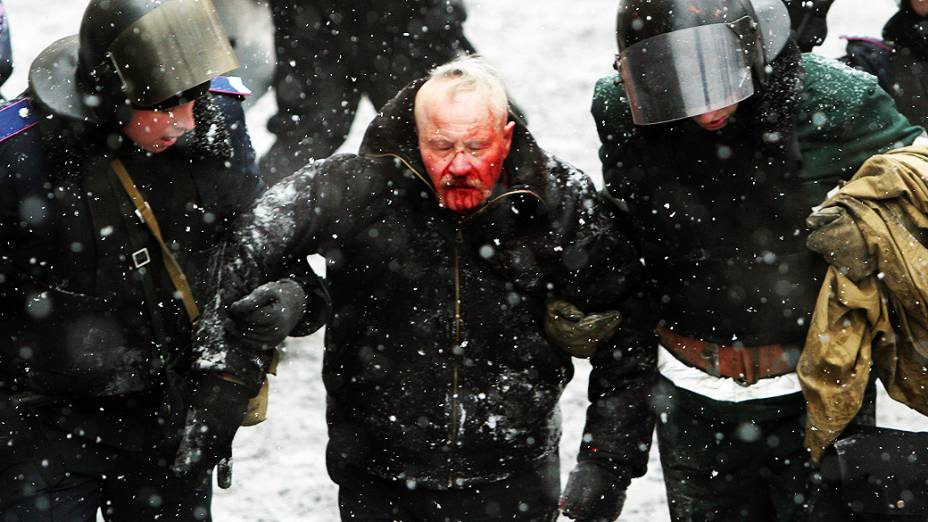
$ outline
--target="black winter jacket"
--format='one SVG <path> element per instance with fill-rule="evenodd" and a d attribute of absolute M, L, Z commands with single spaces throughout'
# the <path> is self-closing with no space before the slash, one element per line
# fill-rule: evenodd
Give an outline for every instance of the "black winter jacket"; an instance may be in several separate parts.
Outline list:
<path fill-rule="evenodd" d="M 226 258 L 218 304 L 228 304 L 265 281 L 276 278 L 285 262 L 318 252 L 326 257 L 334 312 L 327 329 L 323 376 L 328 394 L 329 467 L 354 466 L 388 479 L 414 481 L 424 487 L 442 489 L 502 479 L 557 451 L 560 427 L 557 401 L 574 371 L 569 356 L 547 342 L 542 327 L 546 299 L 555 294 L 590 310 L 612 307 L 626 295 L 628 283 L 640 266 L 634 253 L 602 210 L 589 178 L 540 149 L 524 127 L 517 126 L 501 182 L 485 204 L 470 215 L 458 215 L 439 206 L 418 154 L 413 114 L 414 82 L 389 103 L 368 129 L 359 155 L 342 155 L 311 164 L 267 192 L 236 229 Z M 654 374 L 652 350 L 606 348 L 595 358 L 590 397 L 594 399 L 585 454 L 602 460 L 626 478 L 644 473 L 650 436 L 647 393 Z M 207 310 L 202 327 L 214 334 L 201 348 L 202 368 L 235 372 L 225 359 L 238 349 L 217 338 L 220 305 Z"/>
<path fill-rule="evenodd" d="M 181 374 L 190 366 L 191 326 L 162 262 L 159 246 L 140 220 L 110 165 L 112 158 L 120 158 L 157 218 L 164 238 L 185 271 L 198 302 L 206 300 L 207 268 L 230 220 L 250 205 L 262 188 L 238 95 L 210 94 L 195 105 L 198 130 L 189 140 L 159 154 L 148 154 L 120 140 L 120 133 L 84 128 L 35 108 L 39 124 L 0 143 L 0 390 L 38 397 L 38 402 L 66 403 L 67 408 L 50 407 L 50 419 L 93 437 L 98 429 L 110 435 L 103 442 L 137 448 L 144 430 L 133 424 L 153 425 L 168 364 Z M 135 434 L 124 437 L 123 428 Z"/>

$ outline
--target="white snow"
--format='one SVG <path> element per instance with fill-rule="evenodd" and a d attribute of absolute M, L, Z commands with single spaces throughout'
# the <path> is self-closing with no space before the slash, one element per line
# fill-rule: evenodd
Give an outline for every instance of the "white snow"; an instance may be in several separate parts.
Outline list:
<path fill-rule="evenodd" d="M 584 170 L 599 184 L 598 140 L 589 110 L 594 80 L 611 73 L 614 50 L 613 26 L 616 2 L 607 0 L 464 0 L 470 12 L 466 30 L 475 45 L 502 71 L 513 97 L 528 115 L 529 126 L 542 147 Z M 338 520 L 337 489 L 327 477 L 324 460 L 326 436 L 324 388 L 321 381 L 322 333 L 307 338 L 290 340 L 277 377 L 271 377 L 270 419 L 262 425 L 241 430 L 235 444 L 235 467 L 233 488 L 215 493 L 213 513 L 216 521 L 295 521 L 328 522 Z M 2 92 L 12 98 L 25 88 L 28 65 L 41 49 L 58 38 L 77 31 L 85 2 L 76 0 L 4 0 L 11 24 L 16 70 Z M 830 36 L 820 51 L 827 56 L 840 56 L 844 43 L 838 37 L 843 34 L 878 35 L 882 24 L 895 9 L 894 0 L 837 0 L 830 16 Z M 579 444 L 587 402 L 585 396 L 589 365 L 581 363 L 561 402 L 564 436 L 561 446 L 562 480 L 566 480 Z M 659 522 L 668 520 L 663 482 L 654 447 L 648 474 L 632 483 L 622 521 Z M 928 422 L 905 407 L 888 400 L 881 389 L 879 424 L 907 429 L 925 429 Z M 250 131 L 259 154 L 270 146 L 270 137 L 262 125 L 274 108 L 273 98 L 265 95 L 249 112 Z M 341 151 L 354 151 L 373 112 L 368 104 L 360 113 L 348 143 Z"/>

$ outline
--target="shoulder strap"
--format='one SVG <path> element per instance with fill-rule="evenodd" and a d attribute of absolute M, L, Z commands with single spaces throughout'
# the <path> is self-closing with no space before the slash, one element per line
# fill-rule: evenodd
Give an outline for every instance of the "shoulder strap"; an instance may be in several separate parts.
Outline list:
<path fill-rule="evenodd" d="M 177 261 L 164 241 L 156 218 L 149 205 L 144 199 L 121 161 L 115 158 L 110 164 L 117 175 L 124 189 L 135 205 L 137 214 L 147 226 L 158 243 L 161 250 L 164 264 L 172 281 L 182 300 L 191 324 L 195 325 L 199 317 L 199 310 L 194 299 L 193 294 L 186 277 Z"/>
<path fill-rule="evenodd" d="M 39 119 L 35 114 L 30 100 L 27 98 L 21 98 L 11 102 L 0 109 L 0 142 L 4 141 L 34 126 L 38 123 Z"/>

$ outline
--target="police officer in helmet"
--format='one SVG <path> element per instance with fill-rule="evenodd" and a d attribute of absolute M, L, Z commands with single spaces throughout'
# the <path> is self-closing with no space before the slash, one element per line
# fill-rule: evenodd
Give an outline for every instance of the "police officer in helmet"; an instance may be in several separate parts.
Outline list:
<path fill-rule="evenodd" d="M 826 58 L 802 53 L 790 36 L 790 19 L 781 0 L 627 0 L 621 4 L 617 21 L 618 73 L 597 81 L 592 110 L 598 128 L 606 197 L 615 202 L 617 211 L 630 213 L 647 271 L 648 297 L 655 317 L 639 324 L 643 335 L 651 334 L 660 377 L 653 393 L 659 446 L 671 517 L 675 521 L 704 520 L 793 521 L 797 507 L 807 500 L 803 487 L 811 471 L 803 441 L 804 401 L 795 370 L 825 266 L 805 245 L 805 217 L 842 178 L 846 179 L 871 155 L 912 143 L 922 130 L 909 123 L 874 79 Z M 602 499 L 618 488 L 598 474 L 574 474 L 566 490 L 566 515 L 579 519 L 613 519 L 620 513 L 588 499 Z"/>
<path fill-rule="evenodd" d="M 210 0 L 91 0 L 84 14 L 79 34 L 64 38 L 47 47 L 30 67 L 28 91 L 3 108 L 0 142 L 0 363 L 0 509 L 5 521 L 95 520 L 98 508 L 106 521 L 210 520 L 211 467 L 229 452 L 232 435 L 199 443 L 196 462 L 179 475 L 171 470 L 193 397 L 222 396 L 228 406 L 196 425 L 202 430 L 220 425 L 233 434 L 245 415 L 245 406 L 263 380 L 264 363 L 253 363 L 240 375 L 191 371 L 188 352 L 199 306 L 206 298 L 210 259 L 231 220 L 263 190 L 240 104 L 246 89 L 235 79 L 219 77 L 238 65 Z M 291 280 L 273 287 L 273 303 L 287 303 L 290 314 L 264 314 L 263 342 L 278 343 L 302 315 L 304 292 Z M 245 335 L 250 331 L 249 310 L 243 310 Z"/>

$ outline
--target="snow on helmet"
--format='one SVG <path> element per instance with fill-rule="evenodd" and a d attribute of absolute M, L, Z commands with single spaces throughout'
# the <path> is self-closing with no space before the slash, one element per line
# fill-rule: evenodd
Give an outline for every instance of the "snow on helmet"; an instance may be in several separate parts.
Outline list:
<path fill-rule="evenodd" d="M 714 111 L 746 99 L 755 92 L 755 82 L 766 83 L 767 66 L 785 46 L 790 34 L 790 18 L 782 0 L 625 0 L 620 4 L 616 25 L 619 53 L 616 60 L 629 99 L 634 123 L 641 125 L 668 122 Z"/>

